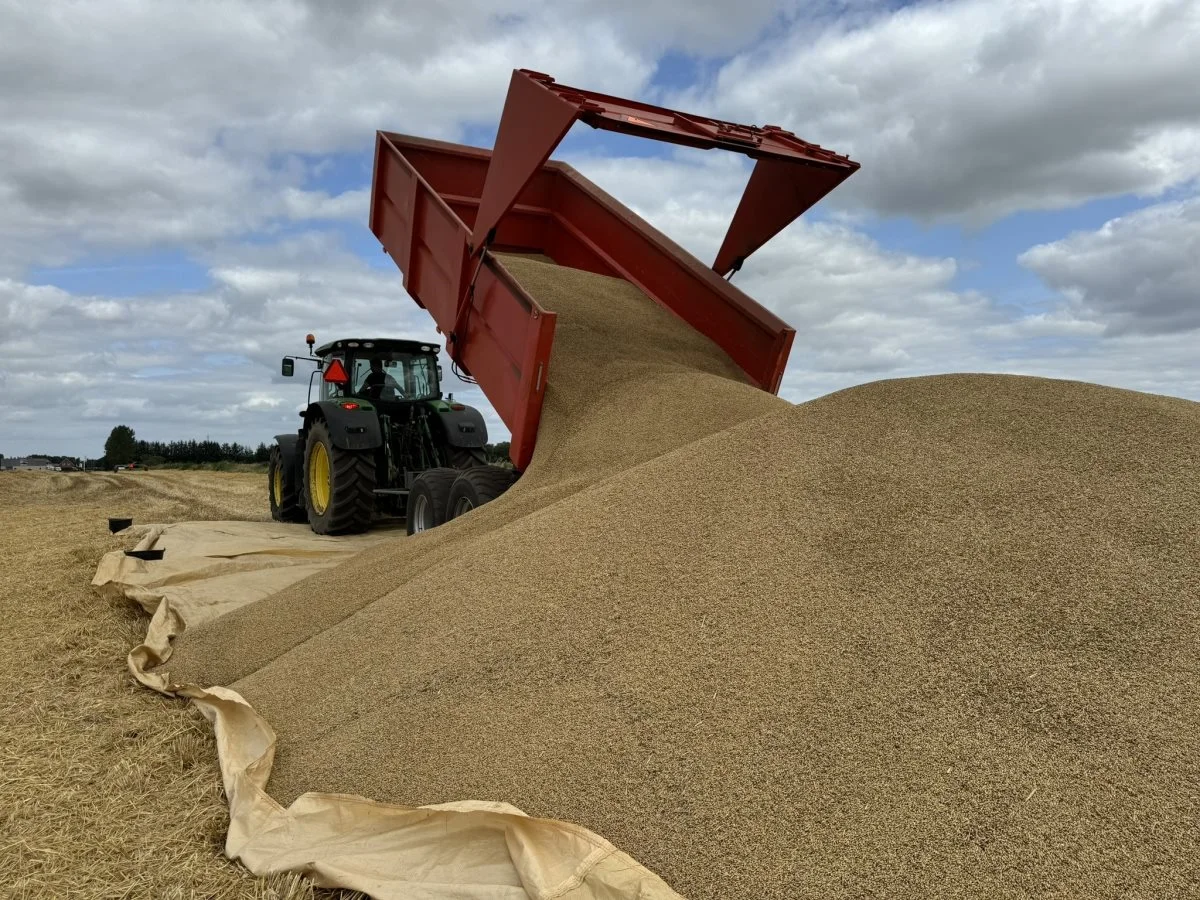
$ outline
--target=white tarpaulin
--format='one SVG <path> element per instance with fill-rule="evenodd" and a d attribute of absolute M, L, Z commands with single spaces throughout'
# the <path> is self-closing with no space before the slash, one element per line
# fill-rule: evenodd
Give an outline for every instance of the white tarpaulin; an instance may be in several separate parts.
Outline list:
<path fill-rule="evenodd" d="M 371 544 L 397 538 L 396 532 L 381 531 L 355 537 L 323 538 L 306 528 L 273 523 L 205 522 L 147 526 L 127 532 L 141 538 L 134 549 L 165 549 L 162 560 L 141 560 L 118 551 L 104 556 L 92 584 L 102 594 L 135 600 L 153 615 L 145 640 L 128 655 L 129 669 L 142 684 L 164 693 L 191 699 L 214 726 L 231 821 L 225 851 L 257 874 L 299 871 L 321 886 L 359 889 L 374 897 L 424 900 L 682 900 L 662 880 L 598 835 L 570 823 L 530 817 L 509 804 L 471 801 L 409 808 L 346 795 L 306 793 L 285 809 L 266 793 L 277 741 L 269 724 L 237 693 L 224 687 L 172 683 L 168 675 L 150 671 L 169 660 L 172 640 L 186 629 L 278 592 L 321 569 L 341 563 Z"/>

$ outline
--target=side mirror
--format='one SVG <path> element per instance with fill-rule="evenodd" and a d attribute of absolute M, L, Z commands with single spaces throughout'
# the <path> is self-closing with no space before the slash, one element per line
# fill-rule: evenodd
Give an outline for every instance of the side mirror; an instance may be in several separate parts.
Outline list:
<path fill-rule="evenodd" d="M 294 361 L 289 358 L 284 358 L 282 361 L 282 366 L 281 370 L 283 376 L 290 377 L 294 375 Z"/>

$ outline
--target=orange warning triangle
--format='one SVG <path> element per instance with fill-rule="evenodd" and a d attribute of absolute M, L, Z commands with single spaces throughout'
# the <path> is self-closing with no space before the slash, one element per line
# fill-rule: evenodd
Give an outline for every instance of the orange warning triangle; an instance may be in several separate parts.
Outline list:
<path fill-rule="evenodd" d="M 349 379 L 341 360 L 334 358 L 327 368 L 323 377 L 326 382 L 342 384 L 348 383 Z"/>

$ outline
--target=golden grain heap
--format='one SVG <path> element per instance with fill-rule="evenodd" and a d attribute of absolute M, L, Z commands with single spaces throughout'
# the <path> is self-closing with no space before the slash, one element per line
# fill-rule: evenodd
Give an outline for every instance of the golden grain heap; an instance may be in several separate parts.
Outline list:
<path fill-rule="evenodd" d="M 281 740 L 271 790 L 285 804 L 306 789 L 350 793 L 410 804 L 489 798 L 590 827 L 625 849 L 693 900 L 866 897 L 1185 897 L 1200 880 L 1197 639 L 1200 605 L 1200 404 L 1071 382 L 1019 377 L 959 375 L 877 382 L 795 406 L 751 388 L 714 346 L 623 282 L 512 257 L 505 264 L 560 320 L 537 458 L 504 498 L 430 534 L 386 544 L 281 594 L 184 635 L 169 667 L 175 679 L 234 686 L 275 726 Z"/>

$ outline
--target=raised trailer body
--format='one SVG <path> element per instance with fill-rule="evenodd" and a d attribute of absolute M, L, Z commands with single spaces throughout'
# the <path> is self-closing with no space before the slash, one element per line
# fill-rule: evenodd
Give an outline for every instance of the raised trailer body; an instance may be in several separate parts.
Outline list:
<path fill-rule="evenodd" d="M 407 293 L 434 318 L 453 363 L 476 382 L 512 434 L 510 458 L 520 472 L 533 457 L 553 344 L 555 314 L 540 307 L 490 251 L 546 254 L 561 265 L 625 279 L 719 345 L 763 391 L 778 392 L 795 331 L 721 275 L 739 269 L 746 257 L 858 168 L 857 164 L 772 127 L 760 129 L 706 119 L 557 85 L 546 76 L 522 70 L 514 73 L 494 151 L 385 132 L 377 132 L 369 227 L 401 271 Z M 735 150 L 758 160 L 715 265 L 708 267 L 569 166 L 546 160 L 577 118 L 590 125 L 693 146 Z"/>

